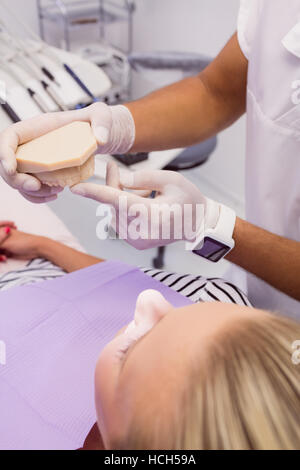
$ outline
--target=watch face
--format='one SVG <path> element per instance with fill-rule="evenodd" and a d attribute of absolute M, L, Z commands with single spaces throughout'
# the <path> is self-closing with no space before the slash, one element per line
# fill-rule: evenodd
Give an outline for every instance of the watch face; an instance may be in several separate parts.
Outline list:
<path fill-rule="evenodd" d="M 195 250 L 194 249 L 194 253 L 207 259 L 213 262 L 217 262 L 221 260 L 230 250 L 229 246 L 224 244 L 209 237 L 205 237 L 203 245 L 201 249 Z"/>

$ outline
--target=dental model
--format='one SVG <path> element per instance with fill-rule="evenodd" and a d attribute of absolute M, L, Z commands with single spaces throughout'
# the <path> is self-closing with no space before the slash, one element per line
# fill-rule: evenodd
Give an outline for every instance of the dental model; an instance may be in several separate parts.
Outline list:
<path fill-rule="evenodd" d="M 94 174 L 95 168 L 95 159 L 94 155 L 97 149 L 97 143 L 89 123 L 77 121 L 35 139 L 18 147 L 16 155 L 18 164 L 17 168 L 18 172 L 31 174 L 38 178 L 42 183 L 51 186 L 59 186 L 61 187 L 72 186 L 88 179 Z"/>

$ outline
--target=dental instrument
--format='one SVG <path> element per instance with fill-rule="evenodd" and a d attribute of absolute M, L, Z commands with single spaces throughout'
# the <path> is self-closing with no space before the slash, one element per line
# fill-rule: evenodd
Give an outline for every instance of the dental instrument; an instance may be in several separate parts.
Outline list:
<path fill-rule="evenodd" d="M 33 55 L 31 50 L 20 40 L 12 35 L 12 34 L 0 18 L 0 33 L 5 41 L 14 48 L 23 53 L 28 59 L 34 63 L 47 78 L 54 83 L 59 87 L 61 86 L 60 84 L 50 70 L 46 67 L 44 65 L 34 53 Z"/>
<path fill-rule="evenodd" d="M 31 30 L 31 28 L 18 17 L 14 14 L 10 8 L 6 6 L 5 8 L 8 12 L 27 32 L 30 36 L 35 42 L 35 53 L 39 52 L 40 53 L 42 52 L 46 55 L 53 61 L 61 67 L 63 67 L 68 74 L 86 94 L 90 98 L 95 102 L 98 102 L 99 100 L 92 92 L 74 70 L 71 66 L 64 62 L 59 59 L 52 51 L 48 44 L 41 40 L 39 36 Z M 29 49 L 27 49 L 27 53 L 32 57 L 33 55 Z M 47 89 L 48 93 L 49 93 L 49 88 Z M 53 93 L 53 90 L 50 91 Z M 53 99 L 55 95 L 54 93 Z"/>
<path fill-rule="evenodd" d="M 3 110 L 13 123 L 15 123 L 21 121 L 20 117 L 18 115 L 14 110 L 10 104 L 9 104 L 5 95 L 1 89 L 0 96 L 0 105 Z"/>
<path fill-rule="evenodd" d="M 41 111 L 45 113 L 50 111 L 42 96 L 35 91 L 30 87 L 25 86 L 23 81 L 11 66 L 0 57 L 0 67 L 5 71 L 21 86 L 26 89 L 29 95 L 39 108 Z"/>
<path fill-rule="evenodd" d="M 91 89 L 78 74 L 70 64 L 66 62 L 66 60 L 61 60 L 53 51 L 51 47 L 44 41 L 22 20 L 13 12 L 11 8 L 6 5 L 5 9 L 9 14 L 23 29 L 28 35 L 30 39 L 30 48 L 27 50 L 31 57 L 35 54 L 42 53 L 49 58 L 52 62 L 56 63 L 60 67 L 62 67 L 65 71 L 72 79 L 83 92 L 95 103 L 101 100 L 94 94 Z M 3 7 L 0 2 L 0 7 L 4 8 Z"/>
<path fill-rule="evenodd" d="M 68 74 L 73 78 L 82 90 L 86 92 L 86 93 L 93 101 L 94 102 L 99 102 L 100 100 L 94 96 L 94 95 L 83 82 L 74 71 L 68 64 L 64 63 L 63 65 Z"/>
<path fill-rule="evenodd" d="M 25 69 L 28 73 L 39 81 L 45 91 L 62 111 L 68 110 L 67 106 L 63 102 L 52 86 L 41 77 L 41 74 L 46 75 L 49 80 L 56 82 L 55 78 L 47 68 L 40 62 L 38 58 L 34 59 L 35 55 L 30 53 L 28 48 L 22 46 L 20 41 L 12 37 L 7 28 L 0 20 L 0 35 L 7 45 L 11 50 L 6 58 L 5 62 L 15 62 L 21 67 Z M 42 106 L 46 113 L 49 110 L 42 105 Z M 41 101 L 40 100 L 38 105 L 41 109 Z M 34 92 L 29 92 L 34 98 Z"/>
<path fill-rule="evenodd" d="M 5 57 L 5 61 L 14 63 L 25 70 L 26 72 L 38 81 L 46 92 L 54 102 L 58 106 L 60 110 L 64 111 L 68 110 L 67 106 L 64 104 L 59 96 L 52 86 L 41 77 L 40 71 L 34 67 L 26 57 L 17 52 L 13 51 Z"/>
<path fill-rule="evenodd" d="M 36 42 L 38 39 L 39 43 L 35 43 L 35 52 L 41 53 L 41 52 L 45 54 L 51 60 L 64 69 L 67 73 L 77 84 L 86 94 L 90 98 L 91 98 L 93 102 L 99 102 L 99 100 L 92 92 L 78 75 L 70 65 L 62 61 L 55 55 L 47 44 L 42 42 L 36 35 Z M 35 36 L 33 32 L 32 35 Z"/>
<path fill-rule="evenodd" d="M 20 117 L 19 117 L 9 104 L 9 103 L 5 102 L 7 103 L 0 103 L 1 107 L 5 113 L 6 113 L 13 123 L 15 123 L 21 121 Z"/>

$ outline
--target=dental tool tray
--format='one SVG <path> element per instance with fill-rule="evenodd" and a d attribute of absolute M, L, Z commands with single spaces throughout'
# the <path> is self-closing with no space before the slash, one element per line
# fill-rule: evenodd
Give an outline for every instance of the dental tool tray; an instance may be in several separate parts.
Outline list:
<path fill-rule="evenodd" d="M 149 158 L 149 154 L 147 153 L 136 153 L 138 154 L 133 154 L 113 155 L 115 159 L 127 166 L 131 166 L 131 165 L 145 161 Z"/>

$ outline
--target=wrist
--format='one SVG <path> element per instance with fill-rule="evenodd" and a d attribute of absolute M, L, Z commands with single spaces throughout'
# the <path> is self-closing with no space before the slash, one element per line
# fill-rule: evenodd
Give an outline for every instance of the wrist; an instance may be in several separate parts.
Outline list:
<path fill-rule="evenodd" d="M 40 258 L 49 259 L 49 258 L 53 244 L 57 243 L 56 242 L 46 237 L 40 236 L 38 236 L 36 240 L 35 247 L 35 254 L 37 258 Z"/>
<path fill-rule="evenodd" d="M 221 204 L 212 200 L 208 198 L 206 198 L 205 203 L 205 216 L 204 214 L 205 220 L 205 229 L 215 229 L 218 223 L 220 217 L 221 205 Z"/>
<path fill-rule="evenodd" d="M 228 207 L 221 204 L 219 206 L 219 216 L 215 226 L 207 227 L 208 226 L 203 227 L 203 232 L 199 234 L 199 238 L 192 248 L 192 251 L 196 254 L 213 262 L 217 262 L 224 258 L 234 248 L 235 244 L 233 236 L 236 223 L 236 215 L 234 211 Z"/>
<path fill-rule="evenodd" d="M 135 123 L 132 115 L 130 111 L 126 106 L 122 105 L 115 106 L 111 106 L 110 108 L 112 115 L 112 125 L 110 133 L 109 143 L 101 148 L 101 153 L 106 153 L 111 155 L 124 154 L 129 153 L 133 146 L 135 141 L 135 136 L 136 132 Z"/>
<path fill-rule="evenodd" d="M 185 233 L 184 241 L 185 241 L 190 245 L 188 245 L 191 250 L 196 246 L 203 240 L 206 230 L 214 229 L 217 225 L 220 217 L 221 206 L 222 205 L 212 200 L 201 196 L 200 202 L 195 205 L 193 212 L 192 226 L 197 228 L 191 230 L 191 232 Z"/>
<path fill-rule="evenodd" d="M 237 254 L 239 257 L 241 251 L 240 240 L 247 240 L 247 236 L 249 231 L 249 224 L 244 220 L 238 217 L 237 216 L 233 233 L 233 239 L 235 243 L 235 247 L 234 248 L 226 257 L 227 261 L 235 262 Z"/>

